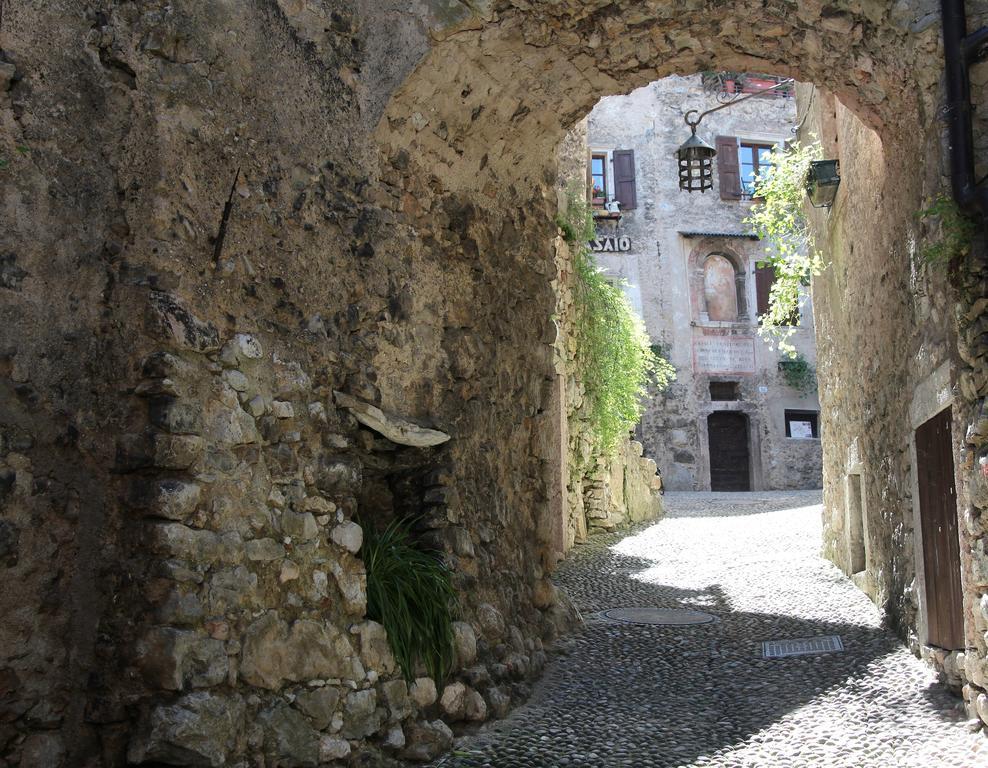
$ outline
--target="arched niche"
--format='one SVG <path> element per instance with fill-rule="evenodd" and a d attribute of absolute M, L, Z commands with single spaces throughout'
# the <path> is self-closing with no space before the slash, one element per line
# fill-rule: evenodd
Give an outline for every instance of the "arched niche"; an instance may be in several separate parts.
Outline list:
<path fill-rule="evenodd" d="M 688 258 L 691 309 L 693 317 L 701 323 L 712 322 L 745 323 L 749 321 L 747 294 L 747 259 L 718 239 L 706 238 L 690 251 Z"/>
<path fill-rule="evenodd" d="M 725 255 L 718 253 L 712 253 L 705 258 L 703 265 L 703 297 L 707 318 L 712 321 L 737 322 L 739 314 L 738 275 L 734 265 Z"/>

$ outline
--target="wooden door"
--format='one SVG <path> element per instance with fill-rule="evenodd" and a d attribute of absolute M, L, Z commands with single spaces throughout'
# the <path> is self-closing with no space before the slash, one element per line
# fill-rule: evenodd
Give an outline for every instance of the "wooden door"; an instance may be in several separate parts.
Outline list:
<path fill-rule="evenodd" d="M 951 434 L 951 411 L 949 407 L 916 429 L 917 470 L 925 575 L 925 587 L 929 644 L 951 650 L 964 649 L 963 604 L 960 577 L 961 568 L 958 537 L 958 521 Z"/>
<path fill-rule="evenodd" d="M 735 412 L 714 412 L 708 416 L 708 438 L 710 459 L 711 491 L 750 491 L 750 461 L 747 417 L 743 414 Z"/>

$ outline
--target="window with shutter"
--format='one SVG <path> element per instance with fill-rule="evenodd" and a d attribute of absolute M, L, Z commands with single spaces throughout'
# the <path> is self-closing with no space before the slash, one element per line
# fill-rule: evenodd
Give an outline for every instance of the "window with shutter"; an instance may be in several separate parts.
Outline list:
<path fill-rule="evenodd" d="M 715 141 L 720 197 L 724 200 L 741 200 L 742 194 L 740 167 L 738 153 L 738 138 L 731 136 L 718 136 Z"/>
<path fill-rule="evenodd" d="M 774 146 L 770 144 L 749 142 L 742 141 L 739 146 L 740 174 L 740 180 L 743 198 L 754 199 L 756 180 L 765 174 L 771 166 L 771 159 Z"/>
<path fill-rule="evenodd" d="M 635 209 L 637 204 L 636 191 L 634 150 L 614 150 L 612 154 L 614 177 L 614 196 L 619 203 L 622 211 Z"/>
<path fill-rule="evenodd" d="M 757 308 L 757 315 L 760 317 L 768 313 L 770 305 L 770 295 L 771 287 L 774 281 L 775 273 L 774 267 L 770 265 L 759 265 L 756 269 L 755 278 L 756 286 Z"/>
<path fill-rule="evenodd" d="M 594 153 L 591 157 L 590 171 L 591 183 L 591 196 L 593 205 L 604 205 L 607 197 L 607 158 L 606 154 Z"/>

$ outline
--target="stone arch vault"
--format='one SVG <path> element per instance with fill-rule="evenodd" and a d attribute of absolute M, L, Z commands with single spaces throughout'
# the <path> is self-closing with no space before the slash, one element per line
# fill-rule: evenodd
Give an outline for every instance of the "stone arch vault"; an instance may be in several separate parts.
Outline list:
<path fill-rule="evenodd" d="M 453 565 L 463 605 L 460 667 L 483 665 L 494 674 L 482 712 L 500 713 L 545 663 L 544 644 L 569 627 L 573 613 L 547 579 L 560 550 L 560 420 L 554 364 L 557 263 L 555 150 L 566 131 L 603 95 L 624 92 L 668 74 L 727 68 L 788 73 L 829 93 L 821 129 L 840 131 L 842 109 L 878 132 L 866 180 L 857 178 L 860 215 L 879 222 L 857 274 L 838 274 L 825 286 L 835 305 L 851 294 L 868 313 L 857 325 L 914 327 L 909 242 L 922 234 L 913 215 L 923 196 L 942 187 L 937 113 L 941 67 L 935 10 L 925 2 L 629 1 L 480 3 L 307 0 L 130 2 L 59 0 L 42 4 L 4 3 L 0 20 L 0 505 L 0 760 L 25 766 L 123 765 L 192 759 L 213 766 L 266 756 L 307 765 L 352 750 L 397 749 L 396 727 L 420 744 L 429 703 L 411 700 L 365 613 L 365 582 L 353 525 L 414 508 L 427 520 L 427 534 Z M 963 364 L 957 426 L 971 422 L 986 383 L 976 334 L 965 327 L 929 339 L 924 349 L 957 350 Z M 434 447 L 401 446 L 364 427 L 336 390 L 452 438 Z M 862 448 L 897 489 L 907 468 L 893 428 Z M 908 623 L 908 568 L 889 555 L 880 588 L 891 614 Z M 928 295 L 940 318 L 976 302 L 980 277 L 962 290 L 941 280 Z M 886 423 L 903 408 L 890 393 L 841 390 L 832 399 L 850 414 L 864 398 Z M 883 509 L 889 541 L 902 537 L 897 492 L 869 500 L 869 509 Z M 909 350 L 901 344 L 883 364 L 882 380 L 908 384 Z M 830 364 L 840 380 L 868 380 L 836 354 Z M 968 633 L 975 667 L 986 655 L 972 618 Z M 291 730 L 295 755 L 276 754 Z M 881 336 L 862 341 L 865 352 L 887 345 Z M 972 666 L 975 699 L 986 683 Z M 313 680 L 324 694 L 299 699 Z"/>

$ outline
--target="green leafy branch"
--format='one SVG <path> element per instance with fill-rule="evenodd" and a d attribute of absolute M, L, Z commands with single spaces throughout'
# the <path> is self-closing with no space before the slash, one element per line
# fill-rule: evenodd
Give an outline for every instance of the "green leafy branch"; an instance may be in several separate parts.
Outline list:
<path fill-rule="evenodd" d="M 575 292 L 576 318 L 576 363 L 578 375 L 584 386 L 588 413 L 598 450 L 607 454 L 615 448 L 619 437 L 626 434 L 640 419 L 643 409 L 642 401 L 651 385 L 663 391 L 675 377 L 675 369 L 666 359 L 655 353 L 642 320 L 632 306 L 620 285 L 607 280 L 598 266 L 588 244 L 596 236 L 592 210 L 581 189 L 571 188 L 566 213 L 556 221 L 573 250 L 573 263 L 576 280 Z"/>
<path fill-rule="evenodd" d="M 797 353 L 792 359 L 779 360 L 778 367 L 786 384 L 804 396 L 815 390 L 817 386 L 815 369 L 802 355 Z"/>
<path fill-rule="evenodd" d="M 822 159 L 822 149 L 817 141 L 803 147 L 796 141 L 781 151 L 773 151 L 769 171 L 756 179 L 754 195 L 757 199 L 750 216 L 744 220 L 767 245 L 761 261 L 775 268 L 775 278 L 770 292 L 768 312 L 761 318 L 760 334 L 791 358 L 795 358 L 796 350 L 789 341 L 795 330 L 790 321 L 798 314 L 805 288 L 812 276 L 820 274 L 825 266 L 821 253 L 816 248 L 805 210 L 805 183 L 811 161 Z"/>

